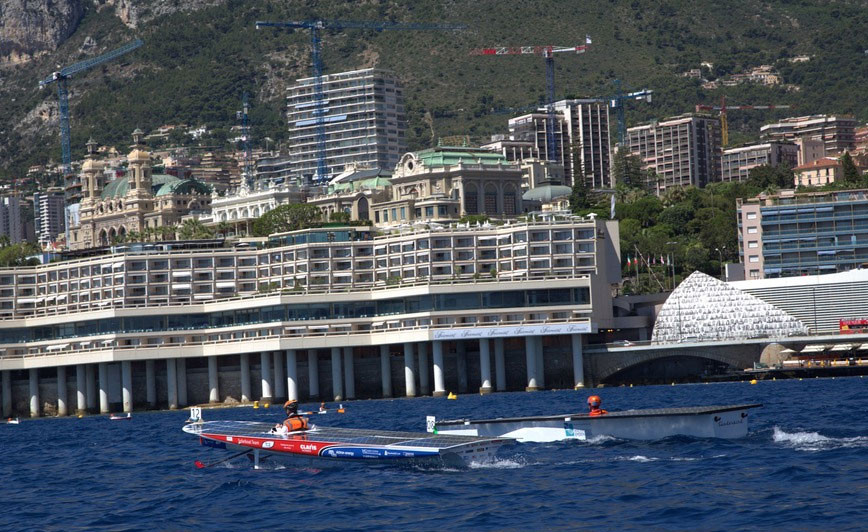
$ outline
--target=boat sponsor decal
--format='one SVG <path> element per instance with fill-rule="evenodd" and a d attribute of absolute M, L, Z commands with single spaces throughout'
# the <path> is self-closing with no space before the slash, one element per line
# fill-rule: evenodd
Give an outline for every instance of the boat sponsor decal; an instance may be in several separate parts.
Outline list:
<path fill-rule="evenodd" d="M 200 441 L 201 445 L 219 449 L 226 449 L 227 447 L 225 442 L 221 441 L 213 440 L 208 438 L 200 437 Z"/>
<path fill-rule="evenodd" d="M 717 422 L 717 426 L 721 427 L 725 426 L 738 425 L 745 423 L 745 417 L 723 421 L 721 419 L 719 416 L 715 416 L 715 421 Z"/>
<path fill-rule="evenodd" d="M 354 459 L 393 459 L 416 458 L 436 456 L 440 453 L 438 451 L 404 450 L 395 450 L 391 449 L 351 446 L 330 446 L 320 451 L 320 456 L 333 458 Z"/>
<path fill-rule="evenodd" d="M 432 331 L 434 340 L 451 340 L 505 337 L 517 337 L 547 335 L 576 334 L 584 334 L 592 332 L 590 322 L 583 323 L 572 323 L 506 327 L 465 328 L 461 329 L 437 330 Z"/>
<path fill-rule="evenodd" d="M 271 440 L 267 440 L 262 443 L 262 448 L 265 449 L 269 449 L 273 447 L 275 442 Z"/>
<path fill-rule="evenodd" d="M 573 423 L 564 422 L 565 434 L 566 438 L 586 439 L 586 435 L 584 430 L 578 429 L 575 428 Z"/>

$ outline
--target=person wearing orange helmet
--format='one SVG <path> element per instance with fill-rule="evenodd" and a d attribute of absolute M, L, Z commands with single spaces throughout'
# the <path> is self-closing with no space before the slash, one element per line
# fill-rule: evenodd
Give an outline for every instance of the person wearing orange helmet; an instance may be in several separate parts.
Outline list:
<path fill-rule="evenodd" d="M 294 399 L 291 399 L 285 402 L 284 407 L 287 417 L 287 418 L 283 423 L 276 425 L 271 431 L 280 434 L 286 434 L 289 432 L 299 430 L 304 430 L 308 428 L 308 418 L 301 416 L 298 412 L 298 401 Z"/>
<path fill-rule="evenodd" d="M 601 398 L 596 395 L 588 397 L 589 416 L 595 416 L 593 417 L 604 415 L 608 413 L 607 411 L 600 408 L 601 404 Z"/>

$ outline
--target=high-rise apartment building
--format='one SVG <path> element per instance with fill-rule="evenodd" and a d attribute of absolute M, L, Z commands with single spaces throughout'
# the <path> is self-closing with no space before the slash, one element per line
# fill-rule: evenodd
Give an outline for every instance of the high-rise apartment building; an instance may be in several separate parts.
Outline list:
<path fill-rule="evenodd" d="M 654 171 L 646 184 L 647 188 L 659 194 L 669 187 L 690 186 L 702 187 L 709 183 L 720 180 L 720 155 L 721 137 L 720 122 L 718 118 L 704 115 L 684 115 L 649 124 L 630 128 L 626 131 L 629 153 L 640 158 L 644 169 Z"/>
<path fill-rule="evenodd" d="M 724 150 L 721 159 L 721 181 L 742 181 L 747 180 L 751 169 L 762 165 L 774 166 L 785 165 L 793 168 L 797 166 L 799 147 L 794 143 L 773 141 L 761 144 L 757 144 L 728 149 Z"/>
<path fill-rule="evenodd" d="M 848 151 L 853 151 L 855 147 L 855 130 L 857 122 L 853 117 L 845 116 L 812 115 L 807 116 L 787 118 L 775 123 L 765 125 L 760 128 L 762 138 L 770 140 L 781 140 L 792 141 L 796 139 L 816 139 L 824 141 L 825 155 L 838 154 Z"/>
<path fill-rule="evenodd" d="M 54 242 L 59 234 L 65 231 L 65 222 L 64 209 L 65 203 L 63 190 L 59 188 L 51 188 L 43 193 L 35 193 L 33 199 L 36 239 L 41 246 L 46 246 Z"/>
<path fill-rule="evenodd" d="M 0 196 L 0 235 L 6 235 L 11 243 L 19 243 L 24 240 L 23 227 L 21 219 L 19 197 L 13 193 L 12 195 Z"/>
<path fill-rule="evenodd" d="M 610 161 L 611 149 L 609 135 L 609 118 L 607 101 L 593 99 L 560 100 L 554 104 L 556 116 L 554 135 L 556 163 L 563 165 L 567 185 L 572 185 L 580 178 L 584 178 L 586 186 L 590 188 L 611 188 L 615 184 L 611 182 Z M 510 139 L 517 141 L 530 141 L 539 155 L 544 158 L 548 158 L 547 119 L 548 115 L 542 111 L 510 119 L 509 124 Z"/>
<path fill-rule="evenodd" d="M 378 69 L 365 69 L 322 76 L 323 108 L 327 174 L 331 177 L 343 171 L 350 163 L 357 166 L 392 170 L 406 150 L 406 116 L 402 89 L 394 73 Z M 299 79 L 288 91 L 288 116 L 291 171 L 306 183 L 311 183 L 316 177 L 318 155 L 317 146 L 317 120 L 315 113 L 314 78 Z"/>

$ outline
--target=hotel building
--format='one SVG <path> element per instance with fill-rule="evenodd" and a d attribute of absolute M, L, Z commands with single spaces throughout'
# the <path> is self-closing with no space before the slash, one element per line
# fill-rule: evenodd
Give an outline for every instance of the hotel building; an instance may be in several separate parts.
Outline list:
<path fill-rule="evenodd" d="M 770 142 L 766 143 L 727 149 L 723 151 L 721 159 L 721 181 L 744 181 L 749 178 L 750 170 L 763 165 L 772 166 L 786 165 L 791 168 L 797 167 L 799 150 L 797 144 L 786 142 Z"/>
<path fill-rule="evenodd" d="M 0 384 L 3 416 L 29 411 L 32 416 L 140 407 L 182 407 L 189 404 L 293 398 L 302 399 L 442 395 L 448 390 L 481 391 L 581 386 L 584 381 L 582 350 L 588 336 L 613 325 L 611 287 L 621 276 L 616 222 L 551 216 L 541 220 L 474 228 L 433 224 L 384 234 L 371 227 L 328 227 L 275 235 L 248 247 L 185 249 L 166 244 L 131 245 L 98 255 L 37 266 L 0 270 Z"/>
<path fill-rule="evenodd" d="M 760 128 L 762 138 L 772 140 L 793 141 L 797 139 L 815 139 L 823 142 L 825 155 L 840 154 L 846 151 L 852 151 L 855 147 L 855 130 L 857 122 L 853 117 L 845 116 L 811 115 L 807 116 L 787 118 L 775 123 L 765 125 Z"/>

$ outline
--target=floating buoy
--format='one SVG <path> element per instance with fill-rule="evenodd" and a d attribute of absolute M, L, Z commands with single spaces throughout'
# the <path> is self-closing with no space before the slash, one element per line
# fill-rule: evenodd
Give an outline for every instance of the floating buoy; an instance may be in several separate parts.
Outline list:
<path fill-rule="evenodd" d="M 776 379 L 776 377 L 772 377 L 774 378 L 771 380 L 775 381 Z"/>
<path fill-rule="evenodd" d="M 629 386 L 631 389 L 633 386 L 632 382 Z"/>
<path fill-rule="evenodd" d="M 78 414 L 77 417 L 78 419 L 82 419 L 83 417 L 83 415 L 82 414 Z"/>
<path fill-rule="evenodd" d="M 800 378 L 799 377 L 799 381 L 802 381 L 804 379 Z"/>
<path fill-rule="evenodd" d="M 449 392 L 448 396 L 447 394 L 447 399 L 453 400 L 457 400 L 458 398 L 458 396 L 451 392 Z"/>
<path fill-rule="evenodd" d="M 673 382 L 672 381 L 671 386 L 675 386 L 675 382 Z"/>
<path fill-rule="evenodd" d="M 754 385 L 757 384 L 758 381 L 756 379 L 752 379 L 750 382 L 750 384 Z"/>
<path fill-rule="evenodd" d="M 270 407 L 270 403 L 267 403 L 267 402 L 263 404 L 264 409 L 265 408 L 269 408 Z"/>
<path fill-rule="evenodd" d="M 259 407 L 259 401 L 254 401 L 253 403 L 253 407 L 254 409 L 258 409 Z"/>

